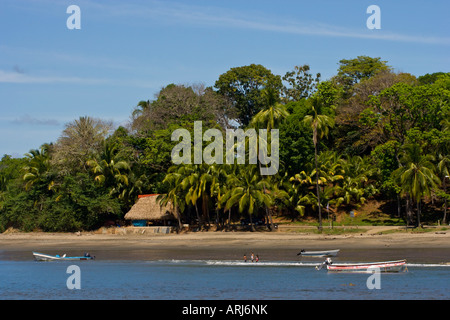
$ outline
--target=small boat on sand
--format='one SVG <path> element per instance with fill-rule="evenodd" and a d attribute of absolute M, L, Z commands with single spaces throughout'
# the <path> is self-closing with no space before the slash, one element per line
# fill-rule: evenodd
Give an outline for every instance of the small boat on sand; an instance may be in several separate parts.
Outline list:
<path fill-rule="evenodd" d="M 329 257 L 336 256 L 340 250 L 341 249 L 337 249 L 333 250 L 315 251 L 308 251 L 302 250 L 296 255 L 311 257 Z"/>
<path fill-rule="evenodd" d="M 330 258 L 327 259 L 320 267 L 316 266 L 316 269 L 319 270 L 325 265 L 326 265 L 328 272 L 338 272 L 361 273 L 372 273 L 376 272 L 391 273 L 406 271 L 406 259 L 400 260 L 379 262 L 363 263 L 342 263 L 334 264 Z"/>
<path fill-rule="evenodd" d="M 62 255 L 63 256 L 57 255 L 51 255 L 42 253 L 34 252 L 33 253 L 35 260 L 40 261 L 47 261 L 64 260 L 68 261 L 85 260 L 92 260 L 96 257 L 91 256 L 88 252 L 83 256 L 67 257 L 66 254 Z"/>

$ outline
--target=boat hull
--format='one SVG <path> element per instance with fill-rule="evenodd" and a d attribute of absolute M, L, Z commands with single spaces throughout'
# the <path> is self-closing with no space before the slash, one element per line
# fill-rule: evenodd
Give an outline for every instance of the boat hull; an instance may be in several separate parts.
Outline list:
<path fill-rule="evenodd" d="M 35 252 L 33 252 L 33 257 L 34 255 L 35 260 L 40 261 L 56 261 L 60 260 L 67 261 L 74 261 L 87 260 L 91 260 L 94 258 L 92 257 L 81 256 L 77 257 L 70 257 L 55 255 L 51 255 Z"/>
<path fill-rule="evenodd" d="M 337 256 L 337 255 L 340 250 L 341 249 L 337 249 L 335 250 L 317 251 L 306 251 L 300 252 L 300 256 L 311 257 L 332 257 Z"/>
<path fill-rule="evenodd" d="M 337 272 L 360 273 L 372 273 L 377 272 L 390 273 L 394 273 L 401 272 L 406 270 L 406 260 L 399 260 L 395 261 L 391 261 L 370 263 L 346 264 L 335 264 L 327 265 L 328 272 Z"/>

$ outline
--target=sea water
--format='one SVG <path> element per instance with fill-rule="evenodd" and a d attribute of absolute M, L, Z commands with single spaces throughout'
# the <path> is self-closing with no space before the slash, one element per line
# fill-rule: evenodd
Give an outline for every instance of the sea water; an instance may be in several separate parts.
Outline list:
<path fill-rule="evenodd" d="M 0 299 L 5 300 L 79 300 L 108 300 L 112 299 L 129 300 L 143 299 L 154 300 L 297 300 L 337 299 L 368 300 L 372 299 L 419 300 L 450 300 L 450 265 L 432 264 L 407 264 L 407 272 L 389 274 L 379 273 L 379 288 L 369 289 L 368 279 L 372 274 L 329 273 L 324 269 L 316 270 L 317 262 L 280 261 L 254 262 L 210 260 L 160 260 L 156 261 L 134 260 L 117 261 L 111 260 L 78 261 L 74 262 L 64 261 L 40 262 L 31 260 L 29 261 L 0 260 Z M 68 285 L 68 278 L 74 275 L 69 267 L 78 266 L 79 289 L 71 289 Z"/>

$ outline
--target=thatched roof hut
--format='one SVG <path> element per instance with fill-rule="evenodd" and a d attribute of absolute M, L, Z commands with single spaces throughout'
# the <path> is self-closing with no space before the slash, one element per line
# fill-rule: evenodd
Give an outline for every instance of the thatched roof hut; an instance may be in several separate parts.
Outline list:
<path fill-rule="evenodd" d="M 133 206 L 128 213 L 127 212 L 124 218 L 127 220 L 146 222 L 148 221 L 169 220 L 176 219 L 173 213 L 172 206 L 170 205 L 165 206 L 161 206 L 156 199 L 159 194 L 151 194 L 149 195 L 140 195 L 137 202 Z"/>

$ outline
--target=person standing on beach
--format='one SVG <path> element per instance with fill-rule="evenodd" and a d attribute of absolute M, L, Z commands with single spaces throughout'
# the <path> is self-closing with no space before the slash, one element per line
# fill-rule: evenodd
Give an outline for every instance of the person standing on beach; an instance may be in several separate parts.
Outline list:
<path fill-rule="evenodd" d="M 259 257 L 260 256 L 256 255 L 256 260 L 254 261 L 258 262 L 259 261 Z"/>
<path fill-rule="evenodd" d="M 244 256 L 244 262 L 247 262 L 247 258 L 245 253 Z"/>
<path fill-rule="evenodd" d="M 251 256 L 251 261 L 254 262 L 254 255 L 252 251 Z"/>

